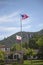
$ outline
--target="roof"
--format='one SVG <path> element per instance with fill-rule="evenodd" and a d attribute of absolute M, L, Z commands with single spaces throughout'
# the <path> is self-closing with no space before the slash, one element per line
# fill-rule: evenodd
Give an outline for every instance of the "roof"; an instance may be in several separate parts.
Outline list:
<path fill-rule="evenodd" d="M 0 48 L 11 48 L 5 45 L 0 45 Z"/>

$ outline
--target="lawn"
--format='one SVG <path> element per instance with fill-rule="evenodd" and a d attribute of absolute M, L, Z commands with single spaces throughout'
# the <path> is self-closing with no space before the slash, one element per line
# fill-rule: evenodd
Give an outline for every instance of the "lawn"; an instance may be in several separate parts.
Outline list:
<path fill-rule="evenodd" d="M 43 65 L 43 60 L 25 60 L 23 64 L 18 63 L 14 64 L 16 63 L 12 64 L 13 65 Z"/>
<path fill-rule="evenodd" d="M 23 64 L 26 65 L 43 65 L 43 60 L 25 60 Z"/>
<path fill-rule="evenodd" d="M 10 64 L 6 64 L 9 65 L 43 65 L 43 60 L 24 60 L 24 63 L 22 64 L 18 63 L 18 62 Z M 1 65 L 1 64 L 0 63 L 0 65 Z"/>

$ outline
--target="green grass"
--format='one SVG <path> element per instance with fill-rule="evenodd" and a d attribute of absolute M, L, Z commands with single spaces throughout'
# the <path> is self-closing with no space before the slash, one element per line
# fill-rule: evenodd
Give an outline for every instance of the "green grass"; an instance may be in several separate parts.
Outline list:
<path fill-rule="evenodd" d="M 43 65 L 43 60 L 24 60 L 24 62 L 25 63 L 21 64 L 17 62 L 11 63 L 13 64 L 7 64 L 10 65 Z M 0 63 L 0 65 L 1 65 L 1 64 Z"/>
<path fill-rule="evenodd" d="M 25 60 L 23 64 L 18 63 L 14 64 L 16 63 L 12 64 L 13 65 L 43 65 L 43 60 Z"/>
<path fill-rule="evenodd" d="M 43 60 L 25 60 L 23 64 L 26 65 L 43 65 Z"/>

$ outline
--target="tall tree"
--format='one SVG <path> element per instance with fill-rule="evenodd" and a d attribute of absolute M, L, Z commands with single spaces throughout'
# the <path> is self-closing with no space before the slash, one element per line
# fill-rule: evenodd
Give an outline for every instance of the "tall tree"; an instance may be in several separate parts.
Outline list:
<path fill-rule="evenodd" d="M 38 47 L 37 43 L 36 45 L 36 40 L 33 38 L 32 37 L 29 41 L 29 46 L 30 48 L 34 48 L 34 49 Z"/>
<path fill-rule="evenodd" d="M 37 44 L 40 46 L 38 47 L 42 47 L 43 45 L 43 36 L 39 38 L 37 42 Z"/>
<path fill-rule="evenodd" d="M 38 39 L 37 43 L 39 46 L 39 50 L 38 54 L 37 54 L 39 59 L 43 59 L 43 36 Z"/>

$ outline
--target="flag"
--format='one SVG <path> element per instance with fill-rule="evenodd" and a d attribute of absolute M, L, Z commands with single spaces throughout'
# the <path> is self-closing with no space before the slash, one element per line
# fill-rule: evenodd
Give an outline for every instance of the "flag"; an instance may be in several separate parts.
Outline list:
<path fill-rule="evenodd" d="M 22 20 L 28 18 L 29 16 L 25 14 L 23 14 L 22 16 L 21 14 Z"/>
<path fill-rule="evenodd" d="M 19 40 L 23 39 L 22 38 L 21 36 L 16 35 L 16 39 Z"/>

